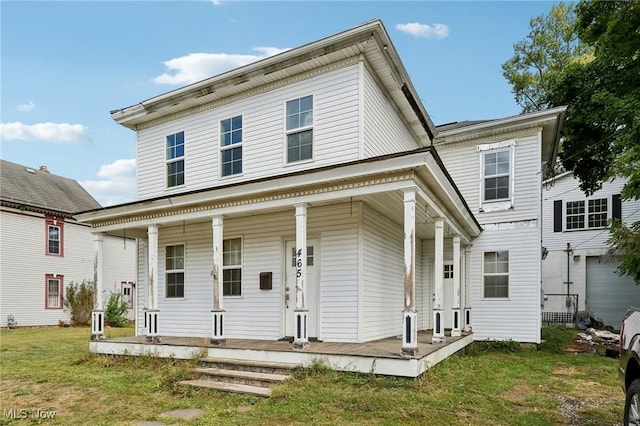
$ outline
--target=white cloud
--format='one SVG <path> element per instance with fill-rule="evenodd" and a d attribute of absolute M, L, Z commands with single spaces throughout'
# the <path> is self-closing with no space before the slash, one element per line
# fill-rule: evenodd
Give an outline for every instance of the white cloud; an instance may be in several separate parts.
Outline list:
<path fill-rule="evenodd" d="M 223 3 L 222 0 L 211 0 L 211 2 L 214 6 L 218 6 L 222 4 Z"/>
<path fill-rule="evenodd" d="M 251 49 L 258 54 L 250 55 L 220 53 L 193 53 L 163 62 L 168 71 L 156 77 L 152 81 L 158 84 L 183 85 L 190 84 L 248 64 L 282 52 L 289 49 L 281 49 L 273 47 L 266 47 L 262 46 Z"/>
<path fill-rule="evenodd" d="M 29 125 L 19 122 L 12 122 L 8 123 L 0 123 L 0 137 L 5 140 L 14 140 L 56 142 L 89 142 L 91 138 L 88 128 L 80 124 L 56 123 L 46 122 Z"/>
<path fill-rule="evenodd" d="M 108 206 L 130 202 L 135 200 L 135 189 L 136 159 L 119 159 L 110 164 L 102 165 L 96 175 L 101 179 L 78 182 L 103 206 Z"/>
<path fill-rule="evenodd" d="M 24 112 L 29 112 L 34 109 L 35 105 L 30 99 L 27 103 L 19 105 L 15 108 L 19 111 Z"/>
<path fill-rule="evenodd" d="M 430 38 L 442 39 L 448 37 L 449 33 L 449 29 L 447 25 L 436 23 L 432 25 L 417 23 L 406 23 L 404 24 L 398 24 L 394 27 L 400 31 L 406 33 L 415 37 Z"/>

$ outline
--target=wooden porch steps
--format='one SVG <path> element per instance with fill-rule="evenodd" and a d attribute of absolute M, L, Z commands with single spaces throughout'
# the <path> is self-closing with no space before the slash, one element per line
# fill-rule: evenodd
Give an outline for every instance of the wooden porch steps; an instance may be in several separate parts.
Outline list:
<path fill-rule="evenodd" d="M 291 377 L 294 369 L 300 367 L 296 364 L 274 362 L 252 361 L 223 358 L 206 358 L 200 361 L 201 367 L 193 368 L 192 373 L 196 378 L 179 382 L 180 385 L 212 389 L 220 391 L 248 394 L 263 397 L 271 396 L 273 384 L 281 383 Z"/>

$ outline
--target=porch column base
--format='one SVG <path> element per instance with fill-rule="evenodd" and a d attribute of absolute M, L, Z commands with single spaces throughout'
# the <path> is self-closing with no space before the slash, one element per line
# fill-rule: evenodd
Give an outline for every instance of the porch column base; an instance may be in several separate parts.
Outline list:
<path fill-rule="evenodd" d="M 472 332 L 471 319 L 471 308 L 465 308 L 464 311 L 464 315 L 463 322 L 464 326 L 463 328 L 464 332 L 468 333 Z"/>
<path fill-rule="evenodd" d="M 444 311 L 441 309 L 433 309 L 433 330 L 432 343 L 434 344 L 445 343 L 444 326 Z"/>
<path fill-rule="evenodd" d="M 402 356 L 413 357 L 417 356 L 418 352 L 417 329 L 417 312 L 414 310 L 403 310 L 402 335 L 403 339 L 402 344 Z"/>
<path fill-rule="evenodd" d="M 159 315 L 160 311 L 156 309 L 149 309 L 145 311 L 145 323 L 144 321 L 146 340 L 149 342 L 160 343 L 161 339 L 159 333 Z"/>
<path fill-rule="evenodd" d="M 224 335 L 224 316 L 225 310 L 212 310 L 212 322 L 213 326 L 212 331 L 212 336 L 210 342 L 214 345 L 223 345 L 226 343 L 226 339 Z"/>
<path fill-rule="evenodd" d="M 308 338 L 308 310 L 299 310 L 294 310 L 295 322 L 295 334 L 294 338 L 293 347 L 296 350 L 303 350 L 307 347 L 309 343 Z"/>
<path fill-rule="evenodd" d="M 104 310 L 93 310 L 92 313 L 92 328 L 91 341 L 105 340 L 104 329 Z"/>
<path fill-rule="evenodd" d="M 461 312 L 459 308 L 456 308 L 452 310 L 452 321 L 451 336 L 453 337 L 457 337 L 461 336 L 461 317 L 460 319 Z"/>

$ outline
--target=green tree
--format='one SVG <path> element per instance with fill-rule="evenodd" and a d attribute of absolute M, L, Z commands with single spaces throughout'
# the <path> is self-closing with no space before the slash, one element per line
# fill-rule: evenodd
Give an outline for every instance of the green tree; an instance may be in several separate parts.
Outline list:
<path fill-rule="evenodd" d="M 530 31 L 526 38 L 514 44 L 514 56 L 502 64 L 503 75 L 511 85 L 515 97 L 516 103 L 522 107 L 522 112 L 530 112 L 545 109 L 551 106 L 547 94 L 556 76 L 570 63 L 577 60 L 588 60 L 593 49 L 579 40 L 574 25 L 576 17 L 573 4 L 566 5 L 562 2 L 553 6 L 549 14 L 536 17 L 530 20 Z"/>
<path fill-rule="evenodd" d="M 111 293 L 109 298 L 105 312 L 105 321 L 107 325 L 114 327 L 123 327 L 129 322 L 126 316 L 127 310 L 127 304 L 121 298 L 120 294 L 116 293 Z"/>
<path fill-rule="evenodd" d="M 94 292 L 93 283 L 89 281 L 84 280 L 80 284 L 72 282 L 69 285 L 66 290 L 66 296 L 64 301 L 64 305 L 71 310 L 71 324 L 77 326 L 86 326 L 90 324 L 91 320 L 91 315 L 94 304 Z"/>
<path fill-rule="evenodd" d="M 564 125 L 561 158 L 564 167 L 572 171 L 579 180 L 581 189 L 589 195 L 601 188 L 603 182 L 615 177 L 621 177 L 627 180 L 621 194 L 623 200 L 636 200 L 640 198 L 640 1 L 581 1 L 576 7 L 576 31 L 581 41 L 593 47 L 593 59 L 586 61 L 573 61 L 556 75 L 547 90 L 546 99 L 553 105 L 567 105 L 567 118 Z M 618 272 L 632 276 L 640 284 L 640 224 L 636 223 L 628 226 L 620 222 L 612 224 L 610 243 L 624 257 Z"/>

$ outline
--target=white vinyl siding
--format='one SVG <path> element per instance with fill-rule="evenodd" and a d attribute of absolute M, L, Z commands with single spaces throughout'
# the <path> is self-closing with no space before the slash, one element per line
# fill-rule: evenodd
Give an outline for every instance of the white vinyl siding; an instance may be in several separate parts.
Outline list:
<path fill-rule="evenodd" d="M 137 188 L 138 200 L 166 195 L 170 193 L 202 189 L 339 163 L 358 160 L 359 122 L 358 65 L 350 65 L 269 91 L 249 97 L 239 97 L 218 107 L 137 131 Z M 287 164 L 284 146 L 286 129 L 283 110 L 286 101 L 306 96 L 313 93 L 314 120 L 313 125 L 313 161 Z M 220 179 L 219 136 L 219 121 L 239 115 L 243 116 L 242 174 L 229 176 Z M 165 154 L 165 137 L 185 129 L 185 185 L 178 189 L 164 189 Z"/>
<path fill-rule="evenodd" d="M 69 309 L 45 309 L 45 278 L 47 274 L 56 274 L 64 277 L 63 290 L 65 294 L 71 283 L 80 283 L 84 280 L 93 282 L 94 274 L 94 238 L 91 227 L 80 225 L 68 219 L 64 221 L 64 257 L 46 255 L 46 230 L 45 217 L 7 210 L 3 208 L 0 212 L 0 253 L 2 253 L 2 272 L 0 276 L 0 287 L 2 295 L 0 299 L 0 326 L 5 327 L 8 315 L 13 315 L 18 326 L 58 325 L 59 321 L 69 322 L 70 318 Z M 109 272 L 126 266 L 118 263 L 119 256 L 114 256 L 113 251 L 124 250 L 123 240 L 119 238 L 104 236 L 104 256 L 105 290 L 111 289 L 108 285 L 114 279 Z M 119 277 L 118 282 L 123 279 L 133 280 L 135 274 L 131 271 L 131 275 Z M 133 250 L 131 260 L 136 258 Z M 110 260 L 115 257 L 115 261 Z"/>
<path fill-rule="evenodd" d="M 398 152 L 407 151 L 419 148 L 420 146 L 387 98 L 371 75 L 368 69 L 364 67 L 363 79 L 364 87 L 364 142 L 363 157 L 368 158 Z"/>

